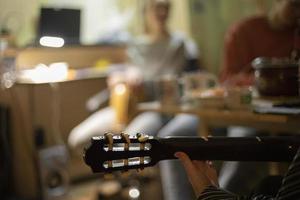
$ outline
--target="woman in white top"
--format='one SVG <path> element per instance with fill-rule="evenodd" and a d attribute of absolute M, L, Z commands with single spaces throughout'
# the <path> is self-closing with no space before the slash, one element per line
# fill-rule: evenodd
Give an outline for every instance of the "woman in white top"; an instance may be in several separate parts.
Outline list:
<path fill-rule="evenodd" d="M 167 25 L 171 3 L 167 0 L 146 0 L 144 9 L 146 29 L 146 35 L 138 38 L 131 42 L 128 49 L 128 55 L 130 62 L 131 69 L 134 68 L 135 74 L 129 77 L 124 78 L 128 80 L 128 84 L 140 87 L 142 83 L 146 83 L 143 86 L 147 87 L 147 83 L 156 79 L 161 76 L 166 75 L 178 76 L 185 71 L 197 69 L 198 53 L 197 47 L 192 41 L 187 39 L 182 35 L 169 32 Z M 166 136 L 169 135 L 196 135 L 198 121 L 197 117 L 183 114 L 175 116 L 174 118 L 167 117 L 155 112 L 145 112 L 137 116 L 128 126 L 124 132 L 130 134 L 142 133 L 150 135 Z M 95 113 L 72 130 L 68 141 L 70 146 L 76 148 L 80 148 L 89 142 L 91 137 L 104 134 L 107 132 L 113 132 L 113 127 L 115 120 L 115 114 L 112 108 L 108 107 Z M 174 200 L 179 199 L 193 199 L 193 193 L 182 167 L 178 162 L 174 165 L 169 161 L 161 164 L 162 183 L 165 199 L 170 199 Z M 154 96 L 152 89 L 147 89 L 148 96 Z M 109 81 L 109 85 L 114 84 L 114 77 L 110 77 Z"/>

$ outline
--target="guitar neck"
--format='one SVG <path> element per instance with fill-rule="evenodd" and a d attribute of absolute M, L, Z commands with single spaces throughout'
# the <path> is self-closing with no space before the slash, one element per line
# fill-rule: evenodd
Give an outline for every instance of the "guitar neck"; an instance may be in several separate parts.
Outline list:
<path fill-rule="evenodd" d="M 109 139 L 108 136 L 101 136 L 92 138 L 91 145 L 85 149 L 84 158 L 86 164 L 90 166 L 94 172 L 110 172 L 122 170 L 137 169 L 153 166 L 161 160 L 172 159 L 176 159 L 173 155 L 177 152 L 185 152 L 194 160 L 211 160 L 234 161 L 260 161 L 283 162 L 288 162 L 292 160 L 300 145 L 300 137 L 296 136 L 292 137 L 241 137 L 237 138 L 221 137 L 214 137 L 206 139 L 198 137 L 178 137 L 158 138 L 150 137 L 142 141 L 136 137 L 131 137 L 129 140 L 119 135 L 115 135 Z"/>
<path fill-rule="evenodd" d="M 269 161 L 278 162 L 291 161 L 296 153 L 300 144 L 300 140 L 295 137 L 249 137 L 237 138 L 219 137 L 209 138 L 205 140 L 201 138 L 189 138 L 172 137 L 168 138 L 162 138 L 158 139 L 161 148 L 156 148 L 155 153 L 157 156 L 157 161 L 168 159 L 176 159 L 173 153 L 180 151 L 187 153 L 193 160 L 212 160 L 235 161 Z"/>

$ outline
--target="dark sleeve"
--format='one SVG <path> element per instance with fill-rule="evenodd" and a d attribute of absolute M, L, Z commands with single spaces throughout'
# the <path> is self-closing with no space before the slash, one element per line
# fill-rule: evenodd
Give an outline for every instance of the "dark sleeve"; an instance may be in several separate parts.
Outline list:
<path fill-rule="evenodd" d="M 289 168 L 287 173 L 283 179 L 282 184 L 277 195 L 276 200 L 293 200 L 300 199 L 300 147 L 292 163 Z"/>
<path fill-rule="evenodd" d="M 241 197 L 229 192 L 213 186 L 207 187 L 198 198 L 198 200 L 203 200 L 207 199 L 212 200 L 219 200 L 223 199 L 230 200 L 296 200 L 300 199 L 300 148 L 299 148 L 289 168 L 287 173 L 283 179 L 282 184 L 275 199 L 271 197 L 267 197 L 262 195 L 249 197 Z"/>
<path fill-rule="evenodd" d="M 214 186 L 209 186 L 202 192 L 198 198 L 198 200 L 203 200 L 207 199 L 212 200 L 224 200 L 222 199 L 231 200 L 239 200 L 239 197 L 236 195 L 220 188 L 218 188 Z"/>
<path fill-rule="evenodd" d="M 253 197 L 243 196 L 239 196 L 237 195 L 222 189 L 213 186 L 209 186 L 204 190 L 198 198 L 198 200 L 276 200 L 271 197 L 269 197 L 261 195 Z"/>

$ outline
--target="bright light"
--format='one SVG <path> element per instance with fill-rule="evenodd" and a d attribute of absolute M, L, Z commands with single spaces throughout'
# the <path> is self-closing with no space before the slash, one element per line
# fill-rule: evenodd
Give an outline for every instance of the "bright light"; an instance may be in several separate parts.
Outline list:
<path fill-rule="evenodd" d="M 140 195 L 140 191 L 136 188 L 131 188 L 129 191 L 129 196 L 134 199 L 137 199 Z"/>
<path fill-rule="evenodd" d="M 45 83 L 62 81 L 66 80 L 68 75 L 68 67 L 67 63 L 53 63 L 48 66 L 44 64 L 38 64 L 34 69 L 28 70 L 24 70 L 22 74 L 22 76 L 25 80 L 29 80 L 28 79 L 35 83 Z"/>
<path fill-rule="evenodd" d="M 63 40 L 65 39 L 58 37 L 44 36 L 42 37 L 41 37 L 39 41 L 40 43 L 40 45 L 48 47 L 60 48 L 60 47 L 64 46 L 65 41 Z"/>
<path fill-rule="evenodd" d="M 15 78 L 13 73 L 9 72 L 5 72 L 2 76 L 1 81 L 2 86 L 4 86 L 4 88 L 8 88 L 7 89 L 12 87 L 14 84 Z"/>
<path fill-rule="evenodd" d="M 119 84 L 115 86 L 115 91 L 117 95 L 121 95 L 125 94 L 126 90 L 126 86 L 123 84 Z"/>
<path fill-rule="evenodd" d="M 63 62 L 59 62 L 61 63 L 54 63 L 49 65 L 49 69 L 50 71 L 51 77 L 49 82 L 53 82 L 66 80 L 68 76 L 68 64 Z"/>

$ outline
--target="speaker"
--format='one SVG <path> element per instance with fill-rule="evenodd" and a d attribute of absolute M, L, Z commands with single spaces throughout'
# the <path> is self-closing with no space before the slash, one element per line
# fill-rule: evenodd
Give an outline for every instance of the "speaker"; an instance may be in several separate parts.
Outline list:
<path fill-rule="evenodd" d="M 40 149 L 38 153 L 39 161 L 40 181 L 42 193 L 42 198 L 45 200 L 59 200 L 64 199 L 67 195 L 69 187 L 69 182 L 68 165 L 69 157 L 67 149 L 63 144 L 58 146 L 54 146 L 49 148 Z"/>

